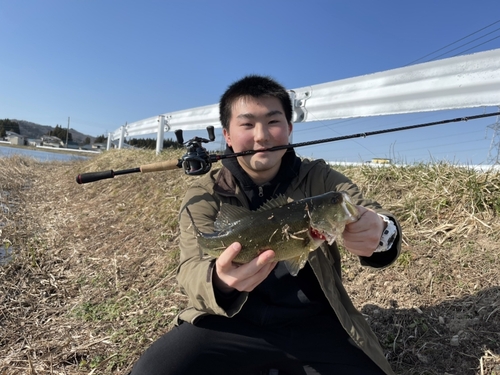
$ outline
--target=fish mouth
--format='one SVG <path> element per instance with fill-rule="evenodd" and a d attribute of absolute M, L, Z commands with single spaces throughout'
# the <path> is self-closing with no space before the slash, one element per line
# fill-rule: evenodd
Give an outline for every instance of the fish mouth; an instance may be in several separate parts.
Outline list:
<path fill-rule="evenodd" d="M 309 229 L 309 233 L 312 239 L 314 240 L 325 241 L 330 245 L 334 242 L 336 237 L 335 235 L 317 228 L 310 227 Z"/>

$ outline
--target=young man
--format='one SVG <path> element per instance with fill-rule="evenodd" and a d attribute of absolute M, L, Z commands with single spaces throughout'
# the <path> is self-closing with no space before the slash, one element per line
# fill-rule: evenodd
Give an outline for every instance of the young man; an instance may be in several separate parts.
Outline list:
<path fill-rule="evenodd" d="M 347 225 L 343 233 L 343 244 L 346 249 L 359 257 L 361 264 L 376 268 L 386 267 L 398 257 L 401 243 L 401 230 L 395 218 L 377 203 L 363 198 L 357 186 L 345 176 L 332 169 L 322 160 L 300 160 L 291 149 L 224 159 L 221 170 L 213 170 L 195 182 L 186 193 L 180 212 L 181 250 L 177 279 L 183 291 L 189 298 L 189 307 L 178 315 L 176 327 L 155 342 L 138 361 L 131 374 L 238 374 L 323 374 L 350 375 L 393 374 L 376 337 L 361 314 L 353 306 L 342 284 L 340 257 L 336 244 L 324 244 L 310 254 L 305 267 L 295 276 L 290 275 L 283 262 L 275 262 L 273 249 L 266 250 L 249 263 L 240 265 L 231 262 L 241 249 L 241 244 L 233 243 L 216 259 L 200 257 L 195 233 L 185 208 L 188 207 L 199 230 L 208 233 L 214 230 L 214 222 L 222 204 L 241 206 L 255 210 L 267 201 L 281 194 L 296 201 L 331 191 L 346 191 L 358 206 L 360 219 Z M 220 102 L 220 118 L 229 153 L 264 149 L 287 144 L 292 128 L 292 108 L 287 91 L 272 78 L 252 75 L 233 83 L 222 96 Z"/>

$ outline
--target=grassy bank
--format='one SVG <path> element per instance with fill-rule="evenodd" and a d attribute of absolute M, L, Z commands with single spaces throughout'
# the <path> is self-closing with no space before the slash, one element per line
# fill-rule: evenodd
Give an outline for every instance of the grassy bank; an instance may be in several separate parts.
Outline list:
<path fill-rule="evenodd" d="M 39 163 L 31 159 L 11 157 L 0 170 L 0 202 L 9 208 L 0 212 L 0 242 L 11 243 L 16 255 L 8 264 L 0 267 L 0 374 L 125 374 L 150 343 L 170 328 L 173 317 L 186 303 L 175 282 L 175 270 L 178 254 L 177 214 L 183 194 L 196 177 L 185 176 L 182 171 L 174 171 L 127 175 L 83 185 L 76 184 L 75 175 L 85 172 L 126 169 L 158 161 L 179 158 L 180 151 L 156 156 L 153 151 L 112 150 L 86 161 Z M 339 168 L 365 189 L 365 194 L 376 199 L 399 217 L 404 231 L 403 254 L 391 268 L 378 272 L 361 268 L 353 256 L 344 253 L 344 280 L 354 302 L 365 315 L 377 334 L 397 374 L 500 374 L 500 219 L 500 176 L 498 172 L 482 173 L 443 164 L 380 168 L 364 166 Z"/>

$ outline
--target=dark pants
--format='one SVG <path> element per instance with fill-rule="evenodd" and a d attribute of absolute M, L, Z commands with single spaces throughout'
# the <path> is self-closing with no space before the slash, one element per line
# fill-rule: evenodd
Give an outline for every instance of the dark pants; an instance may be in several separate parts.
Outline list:
<path fill-rule="evenodd" d="M 279 327 L 257 326 L 241 319 L 216 316 L 205 316 L 194 324 L 184 323 L 165 334 L 144 353 L 133 368 L 132 375 L 232 375 L 256 374 L 303 375 L 307 374 L 362 375 L 380 375 L 384 374 L 350 339 L 335 317 L 329 316 L 321 316 L 296 324 Z"/>

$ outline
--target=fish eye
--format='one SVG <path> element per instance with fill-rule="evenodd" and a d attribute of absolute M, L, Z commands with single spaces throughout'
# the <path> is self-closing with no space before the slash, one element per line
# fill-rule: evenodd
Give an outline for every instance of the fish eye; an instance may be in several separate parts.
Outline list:
<path fill-rule="evenodd" d="M 340 194 L 335 194 L 332 196 L 331 203 L 333 204 L 337 204 L 342 202 L 342 195 Z"/>

